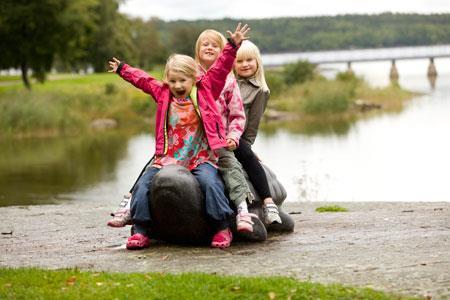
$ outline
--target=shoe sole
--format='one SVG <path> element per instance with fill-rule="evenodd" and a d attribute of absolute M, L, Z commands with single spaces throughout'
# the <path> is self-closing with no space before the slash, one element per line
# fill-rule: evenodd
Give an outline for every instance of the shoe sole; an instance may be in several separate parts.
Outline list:
<path fill-rule="evenodd" d="M 239 227 L 238 225 L 237 230 L 237 232 L 242 233 L 252 233 L 253 231 L 253 226 L 249 227 Z"/>
<path fill-rule="evenodd" d="M 150 244 L 142 245 L 144 246 L 136 245 L 128 245 L 127 243 L 126 248 L 129 250 L 142 250 L 148 248 L 149 248 Z"/>
<path fill-rule="evenodd" d="M 231 246 L 231 244 L 211 244 L 211 247 L 216 248 L 223 249 L 227 248 Z"/>

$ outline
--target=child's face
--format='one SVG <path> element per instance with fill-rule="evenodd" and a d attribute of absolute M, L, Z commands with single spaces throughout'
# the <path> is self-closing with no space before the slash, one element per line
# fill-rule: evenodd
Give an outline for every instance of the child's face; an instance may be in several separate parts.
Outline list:
<path fill-rule="evenodd" d="M 208 37 L 206 37 L 201 40 L 199 51 L 199 59 L 201 64 L 204 65 L 211 66 L 215 61 L 218 57 L 219 53 L 221 52 L 220 45 L 212 39 Z"/>
<path fill-rule="evenodd" d="M 252 76 L 256 73 L 258 66 L 257 67 L 257 62 L 255 58 L 246 58 L 244 59 L 237 59 L 235 63 L 235 69 L 237 73 L 240 77 L 247 78 Z"/>
<path fill-rule="evenodd" d="M 167 81 L 170 90 L 173 95 L 178 98 L 185 98 L 189 95 L 194 84 L 194 79 L 183 74 L 179 72 L 169 71 L 167 77 Z"/>

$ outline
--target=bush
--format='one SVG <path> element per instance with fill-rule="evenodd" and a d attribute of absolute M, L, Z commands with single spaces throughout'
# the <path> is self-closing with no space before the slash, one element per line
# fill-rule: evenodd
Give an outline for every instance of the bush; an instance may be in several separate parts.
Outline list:
<path fill-rule="evenodd" d="M 106 83 L 105 86 L 105 94 L 107 95 L 111 95 L 116 93 L 117 92 L 117 88 L 115 84 L 113 83 Z"/>
<path fill-rule="evenodd" d="M 346 71 L 344 72 L 340 72 L 336 74 L 336 80 L 348 82 L 356 82 L 359 80 L 357 76 L 351 71 Z"/>
<path fill-rule="evenodd" d="M 355 94 L 355 87 L 353 84 L 338 82 L 320 81 L 312 83 L 305 91 L 305 96 L 301 104 L 301 110 L 306 114 L 336 113 L 340 113 L 345 112 L 348 108 L 351 100 Z"/>
<path fill-rule="evenodd" d="M 266 76 L 266 81 L 271 93 L 271 96 L 277 96 L 281 93 L 285 86 L 283 76 L 280 72 L 274 71 L 266 71 L 265 78 Z"/>
<path fill-rule="evenodd" d="M 283 72 L 285 83 L 289 85 L 297 83 L 302 83 L 307 81 L 313 79 L 314 75 L 315 65 L 310 63 L 306 61 L 297 61 L 299 62 L 286 65 Z"/>

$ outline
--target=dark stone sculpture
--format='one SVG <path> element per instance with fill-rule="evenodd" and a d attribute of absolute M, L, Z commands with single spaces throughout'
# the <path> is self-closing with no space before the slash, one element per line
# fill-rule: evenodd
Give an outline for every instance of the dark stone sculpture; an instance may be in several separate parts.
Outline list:
<path fill-rule="evenodd" d="M 163 168 L 159 173 L 154 176 L 152 187 L 152 200 L 150 205 L 153 223 L 150 229 L 150 236 L 155 239 L 163 240 L 176 243 L 209 243 L 214 233 L 211 229 L 205 217 L 203 196 L 198 183 L 194 176 L 185 168 L 176 165 L 172 165 Z M 294 222 L 290 215 L 284 212 L 280 208 L 280 216 L 282 220 L 282 224 L 264 225 L 262 221 L 264 216 L 262 208 L 262 202 L 250 184 L 252 191 L 256 198 L 249 206 L 249 211 L 259 216 L 259 220 L 253 217 L 254 225 L 254 230 L 252 233 L 240 234 L 236 234 L 235 222 L 232 222 L 234 226 L 232 228 L 235 238 L 252 241 L 263 241 L 267 239 L 267 230 L 271 230 L 283 232 L 292 232 L 294 228 Z M 286 196 L 286 192 L 284 188 L 278 181 L 273 173 L 267 167 L 263 165 L 269 182 L 269 186 L 275 203 L 280 207 Z"/>

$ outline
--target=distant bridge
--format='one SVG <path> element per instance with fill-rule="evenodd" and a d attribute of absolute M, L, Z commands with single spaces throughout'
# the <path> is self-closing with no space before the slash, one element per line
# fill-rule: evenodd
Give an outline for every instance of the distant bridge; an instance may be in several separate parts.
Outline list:
<path fill-rule="evenodd" d="M 328 51 L 305 52 L 274 54 L 262 54 L 264 65 L 271 66 L 278 66 L 298 61 L 299 60 L 306 60 L 315 64 L 360 62 L 379 61 L 388 61 L 410 59 L 437 58 L 440 57 L 450 57 L 450 45 L 441 45 L 437 46 L 423 46 L 370 49 L 340 50 Z"/>
<path fill-rule="evenodd" d="M 392 80 L 397 80 L 399 75 L 395 64 L 396 60 L 417 59 L 429 59 L 430 61 L 427 72 L 429 77 L 436 77 L 437 73 L 434 61 L 435 58 L 439 58 L 450 57 L 450 45 L 440 45 L 436 46 L 424 46 L 402 47 L 390 48 L 368 49 L 342 50 L 326 51 L 289 53 L 277 54 L 263 54 L 262 58 L 265 66 L 274 67 L 303 60 L 316 64 L 347 63 L 349 72 L 351 69 L 351 64 L 355 62 L 388 61 L 392 62 L 390 73 L 389 75 Z"/>

